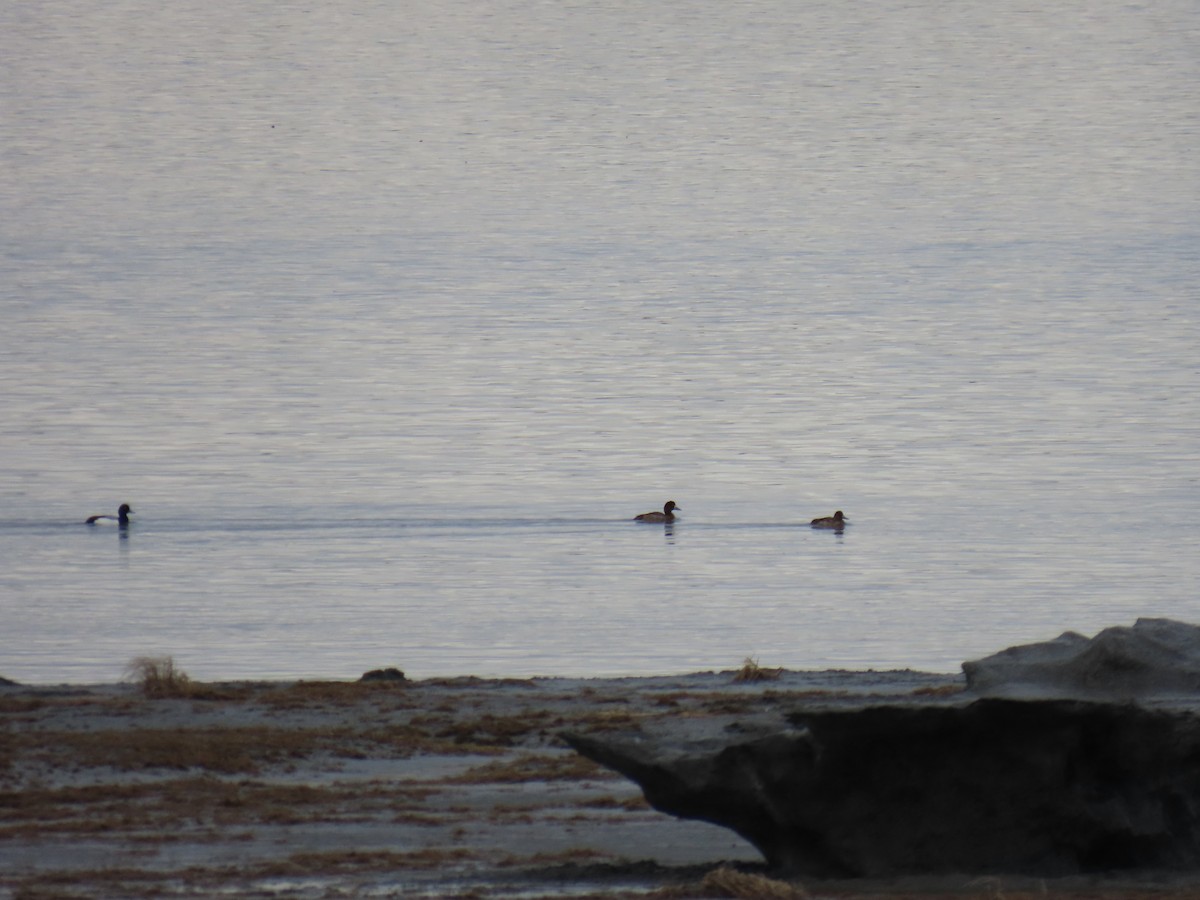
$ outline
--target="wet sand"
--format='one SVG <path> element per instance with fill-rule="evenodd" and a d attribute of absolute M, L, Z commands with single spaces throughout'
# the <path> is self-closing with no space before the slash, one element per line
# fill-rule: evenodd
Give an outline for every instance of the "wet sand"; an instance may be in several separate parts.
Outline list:
<path fill-rule="evenodd" d="M 314 898 L 354 896 L 569 897 L 813 896 L 964 897 L 1122 897 L 1200 896 L 1200 886 L 1152 874 L 1054 882 L 970 875 L 864 882 L 771 881 L 755 849 L 731 831 L 709 824 L 675 819 L 650 809 L 634 784 L 576 755 L 557 737 L 563 731 L 706 728 L 771 720 L 800 705 L 957 702 L 962 677 L 908 672 L 783 672 L 766 681 L 736 681 L 734 672 L 644 678 L 183 684 L 163 697 L 148 697 L 140 684 L 0 688 L 0 898 L 237 897 Z"/>

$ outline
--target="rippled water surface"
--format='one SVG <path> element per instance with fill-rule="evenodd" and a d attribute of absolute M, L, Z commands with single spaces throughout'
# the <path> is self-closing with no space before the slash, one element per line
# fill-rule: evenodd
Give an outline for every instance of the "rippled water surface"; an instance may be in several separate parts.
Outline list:
<path fill-rule="evenodd" d="M 169 654 L 194 678 L 347 677 L 390 664 L 413 675 L 644 674 L 737 666 L 749 655 L 770 666 L 956 669 L 960 661 L 1018 643 L 1160 615 L 1200 622 L 1200 37 L 1195 4 L 1069 3 L 1042 11 L 1007 4 L 639 3 L 236 4 L 51 1 L 0 9 L 0 305 L 0 675 L 31 682 L 115 680 L 133 656 Z M 674 527 L 633 525 L 628 519 L 672 499 L 684 510 Z M 137 511 L 129 531 L 80 524 L 124 501 Z M 853 523 L 839 536 L 807 525 L 840 507 Z"/>

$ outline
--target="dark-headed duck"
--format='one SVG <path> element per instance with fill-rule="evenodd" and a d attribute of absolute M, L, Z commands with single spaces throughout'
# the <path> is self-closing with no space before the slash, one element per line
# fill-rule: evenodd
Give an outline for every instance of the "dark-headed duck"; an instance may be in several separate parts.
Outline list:
<path fill-rule="evenodd" d="M 86 525 L 94 525 L 108 521 L 115 521 L 121 526 L 128 526 L 130 520 L 129 516 L 133 511 L 126 502 L 119 507 L 117 516 L 102 514 L 90 516 L 86 521 Z"/>
<path fill-rule="evenodd" d="M 811 526 L 815 528 L 842 530 L 846 522 L 842 511 L 838 510 L 832 516 L 815 518 L 811 522 Z"/>
<path fill-rule="evenodd" d="M 674 501 L 667 501 L 661 512 L 657 511 L 653 511 L 636 516 L 634 521 L 650 523 L 665 523 L 675 521 L 674 510 L 679 509 Z"/>

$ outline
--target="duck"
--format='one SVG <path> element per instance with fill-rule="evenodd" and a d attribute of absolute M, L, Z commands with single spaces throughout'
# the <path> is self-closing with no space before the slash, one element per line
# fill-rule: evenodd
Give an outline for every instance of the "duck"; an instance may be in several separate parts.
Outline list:
<path fill-rule="evenodd" d="M 648 512 L 635 517 L 634 521 L 650 523 L 667 523 L 675 521 L 674 510 L 681 509 L 673 500 L 669 500 L 665 504 L 661 512 L 657 511 Z"/>
<path fill-rule="evenodd" d="M 838 510 L 831 516 L 815 518 L 811 521 L 811 527 L 816 528 L 842 530 L 846 522 L 843 511 Z"/>
<path fill-rule="evenodd" d="M 86 519 L 85 524 L 90 525 L 95 525 L 103 522 L 115 520 L 121 527 L 128 527 L 130 520 L 129 516 L 133 511 L 128 503 L 122 503 L 119 508 L 117 517 L 105 514 L 100 514 L 91 516 Z"/>

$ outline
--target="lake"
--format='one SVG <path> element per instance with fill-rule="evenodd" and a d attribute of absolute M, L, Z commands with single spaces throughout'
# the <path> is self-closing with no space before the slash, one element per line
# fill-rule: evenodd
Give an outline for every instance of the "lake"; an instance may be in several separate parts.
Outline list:
<path fill-rule="evenodd" d="M 413 676 L 646 675 L 762 664 L 792 668 L 912 668 L 942 672 L 1006 646 L 1162 616 L 1200 623 L 1200 7 L 1190 3 L 1071 2 L 1043 10 L 1008 4 L 750 2 L 745 4 L 471 2 L 332 4 L 51 0 L 1 9 L 0 290 L 0 676 L 33 683 L 115 681 L 134 657 L 168 655 L 195 679 L 350 677 L 391 665 Z M 125 501 L 136 511 L 129 530 L 81 524 Z M 671 528 L 629 521 L 671 498 L 682 508 Z M 838 508 L 851 523 L 841 535 L 808 526 Z"/>

